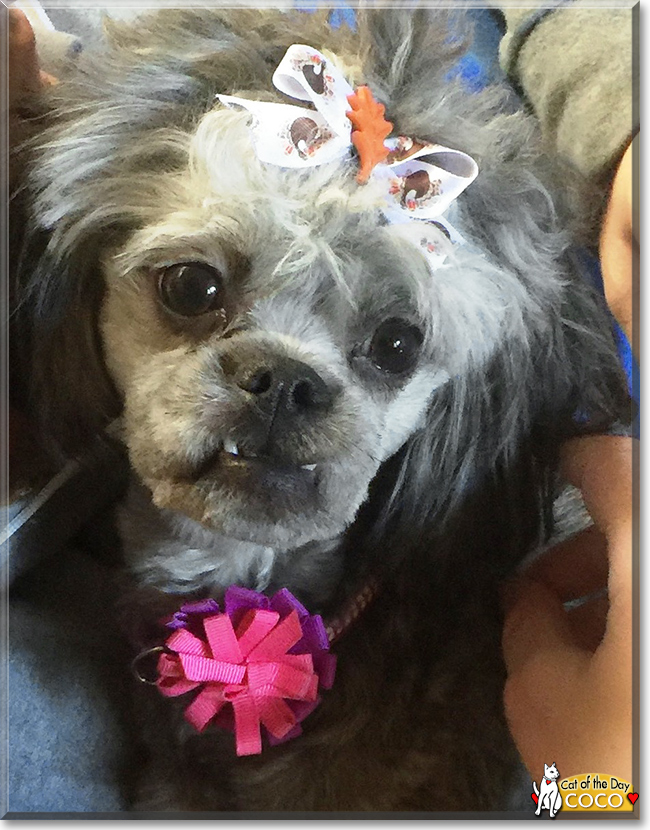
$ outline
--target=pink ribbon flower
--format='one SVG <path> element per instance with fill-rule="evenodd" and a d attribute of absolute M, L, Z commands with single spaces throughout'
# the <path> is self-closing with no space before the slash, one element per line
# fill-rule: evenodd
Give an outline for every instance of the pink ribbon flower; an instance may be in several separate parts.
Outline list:
<path fill-rule="evenodd" d="M 259 754 L 262 749 L 262 726 L 265 730 L 270 744 L 276 744 L 301 734 L 300 722 L 319 704 L 318 688 L 330 689 L 334 679 L 336 657 L 329 653 L 329 639 L 320 616 L 310 614 L 287 589 L 280 590 L 270 600 L 261 593 L 233 586 L 225 594 L 225 612 L 221 613 L 214 599 L 185 605 L 165 623 L 173 630 L 158 661 L 158 677 L 156 684 L 163 695 L 173 697 L 200 690 L 185 711 L 185 718 L 200 732 L 211 724 L 235 731 L 237 756 Z"/>

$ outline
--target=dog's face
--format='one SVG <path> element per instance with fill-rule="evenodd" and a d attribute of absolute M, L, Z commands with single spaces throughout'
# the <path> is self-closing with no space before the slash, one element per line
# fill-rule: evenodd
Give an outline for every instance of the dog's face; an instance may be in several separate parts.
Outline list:
<path fill-rule="evenodd" d="M 445 215 L 465 241 L 451 250 L 443 266 L 431 272 L 418 239 L 384 219 L 385 193 L 357 183 L 354 157 L 300 171 L 264 164 L 256 157 L 246 114 L 213 105 L 218 92 L 268 100 L 272 72 L 296 36 L 281 13 L 259 21 L 256 58 L 250 51 L 252 16 L 210 11 L 170 28 L 164 15 L 150 22 L 151 29 L 120 36 L 143 41 L 132 53 L 118 45 L 105 63 L 88 61 L 78 85 L 57 88 L 54 121 L 44 135 L 29 179 L 31 219 L 20 267 L 21 306 L 30 340 L 26 360 L 40 421 L 64 450 L 76 451 L 122 409 L 131 464 L 158 504 L 233 538 L 282 550 L 338 537 L 353 521 L 383 463 L 408 444 L 389 501 L 410 531 L 452 515 L 470 487 L 498 468 L 506 481 L 523 446 L 529 487 L 512 475 L 512 492 L 535 494 L 544 470 L 530 452 L 530 435 L 541 417 L 554 439 L 573 411 L 601 411 L 620 380 L 611 342 L 592 333 L 605 328 L 598 309 L 572 285 L 570 292 L 580 323 L 565 325 L 562 308 L 569 291 L 559 259 L 565 241 L 546 193 L 529 169 L 530 129 L 524 116 L 495 116 L 503 99 L 493 89 L 471 96 L 445 79 L 456 56 L 443 25 L 433 25 L 424 9 L 415 14 L 380 10 L 360 19 L 360 32 L 370 47 L 357 52 L 335 51 L 350 67 L 367 60 L 359 76 L 385 104 L 396 135 L 458 148 L 478 159 L 479 175 Z M 429 227 L 427 237 L 442 248 L 451 246 L 442 232 Z M 402 51 L 410 57 L 396 67 L 383 59 Z M 594 395 L 576 395 L 577 382 Z M 528 515 L 513 502 L 512 514 Z"/>
<path fill-rule="evenodd" d="M 156 505 L 173 508 L 231 537 L 283 549 L 338 536 L 354 518 L 380 465 L 398 450 L 421 425 L 433 392 L 467 361 L 468 355 L 444 349 L 462 308 L 444 310 L 444 273 L 436 281 L 418 248 L 381 220 L 380 201 L 372 188 L 356 185 L 352 162 L 299 174 L 261 164 L 253 152 L 244 114 L 216 110 L 205 117 L 189 144 L 186 173 L 170 175 L 157 188 L 168 195 L 154 220 L 104 263 L 107 289 L 100 325 L 108 367 L 125 403 L 126 440 L 135 470 L 152 491 Z"/>

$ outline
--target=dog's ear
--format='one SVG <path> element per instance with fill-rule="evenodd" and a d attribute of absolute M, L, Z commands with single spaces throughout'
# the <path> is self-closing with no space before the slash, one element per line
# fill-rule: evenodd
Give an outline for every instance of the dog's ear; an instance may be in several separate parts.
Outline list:
<path fill-rule="evenodd" d="M 553 501 L 558 492 L 559 453 L 565 440 L 592 432 L 604 432 L 630 423 L 631 409 L 626 380 L 619 363 L 610 322 L 603 300 L 567 271 L 562 308 L 548 307 L 537 318 L 529 316 L 521 336 L 506 332 L 488 363 L 451 379 L 434 394 L 425 426 L 405 448 L 387 516 L 392 516 L 398 533 L 411 536 L 425 533 L 426 527 L 441 529 L 454 522 L 454 538 L 466 538 L 467 547 L 491 551 L 491 568 L 504 574 L 530 550 L 548 538 L 553 528 Z M 462 550 L 452 552 L 460 562 Z"/>
<path fill-rule="evenodd" d="M 513 99 L 513 90 L 494 84 L 470 95 L 452 70 L 472 36 L 460 13 L 438 9 L 374 9 L 359 14 L 360 33 L 365 45 L 364 73 L 376 97 L 383 102 L 397 133 L 461 149 L 476 158 L 480 173 L 455 204 L 456 218 L 467 244 L 476 246 L 492 269 L 503 271 L 512 294 L 507 302 L 512 312 L 503 317 L 488 364 L 474 365 L 435 392 L 426 426 L 406 448 L 388 516 L 396 516 L 400 534 L 421 533 L 425 527 L 440 526 L 471 505 L 478 525 L 482 519 L 503 556 L 521 554 L 548 525 L 559 450 L 563 440 L 585 429 L 602 430 L 618 420 L 629 421 L 629 401 L 605 306 L 580 279 L 566 254 L 568 235 L 547 188 L 554 170 L 540 151 L 537 125 Z M 494 278 L 494 299 L 479 291 L 481 306 L 469 310 L 478 332 L 481 318 L 501 319 L 499 279 L 485 271 L 486 284 Z"/>
<path fill-rule="evenodd" d="M 16 289 L 11 329 L 11 356 L 12 390 L 28 411 L 46 447 L 56 456 L 72 456 L 84 451 L 91 442 L 120 412 L 121 402 L 105 369 L 97 326 L 97 317 L 103 295 L 103 282 L 96 259 L 98 247 L 89 237 L 82 247 L 63 259 L 47 249 L 47 239 L 42 232 L 28 233 L 24 240 L 24 251 L 20 267 L 24 280 Z"/>

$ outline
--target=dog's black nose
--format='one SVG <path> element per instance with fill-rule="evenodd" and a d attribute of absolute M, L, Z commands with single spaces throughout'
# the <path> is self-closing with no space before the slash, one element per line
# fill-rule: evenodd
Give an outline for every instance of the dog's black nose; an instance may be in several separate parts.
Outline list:
<path fill-rule="evenodd" d="M 283 357 L 266 361 L 254 367 L 238 365 L 231 374 L 231 378 L 241 389 L 255 396 L 259 402 L 270 407 L 276 414 L 285 413 L 298 414 L 313 411 L 325 411 L 331 407 L 335 393 L 318 373 L 306 364 L 290 358 Z"/>

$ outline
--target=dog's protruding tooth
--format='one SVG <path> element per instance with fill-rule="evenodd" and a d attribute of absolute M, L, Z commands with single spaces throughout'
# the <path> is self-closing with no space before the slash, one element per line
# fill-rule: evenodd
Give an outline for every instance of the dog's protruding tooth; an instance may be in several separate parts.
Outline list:
<path fill-rule="evenodd" d="M 301 466 L 301 469 L 312 471 L 316 468 L 316 464 L 307 464 Z"/>
<path fill-rule="evenodd" d="M 225 452 L 235 456 L 239 456 L 239 451 L 237 446 L 232 440 L 226 439 L 223 446 Z"/>

